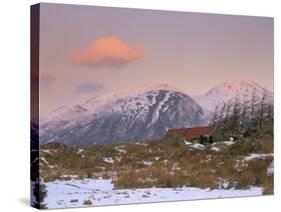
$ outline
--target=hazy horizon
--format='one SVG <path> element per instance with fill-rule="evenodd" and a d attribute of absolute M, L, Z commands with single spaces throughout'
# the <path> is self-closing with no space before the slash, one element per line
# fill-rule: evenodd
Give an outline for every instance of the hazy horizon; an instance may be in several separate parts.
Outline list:
<path fill-rule="evenodd" d="M 90 98 L 93 96 L 133 87 L 158 83 L 164 83 L 177 88 L 192 96 L 203 94 L 213 87 L 225 81 L 240 80 L 252 80 L 272 91 L 273 91 L 273 45 L 273 18 L 248 16 L 241 16 L 180 12 L 102 7 L 41 3 L 40 35 L 40 113 L 44 116 L 54 109 L 64 105 L 71 105 Z"/>

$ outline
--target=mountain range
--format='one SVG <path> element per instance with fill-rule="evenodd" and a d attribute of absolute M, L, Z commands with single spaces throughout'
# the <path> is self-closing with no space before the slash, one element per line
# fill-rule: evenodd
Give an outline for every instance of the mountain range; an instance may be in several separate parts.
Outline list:
<path fill-rule="evenodd" d="M 124 142 L 137 142 L 141 140 L 147 140 L 158 139 L 164 136 L 167 129 L 171 128 L 192 127 L 208 125 L 213 111 L 218 106 L 229 101 L 238 96 L 242 99 L 251 98 L 253 91 L 260 97 L 264 91 L 273 97 L 273 94 L 256 83 L 251 81 L 232 81 L 223 83 L 210 89 L 207 93 L 199 96 L 192 97 L 181 91 L 166 84 L 158 84 L 121 91 L 104 95 L 96 96 L 84 102 L 71 106 L 64 106 L 53 111 L 49 118 L 41 122 L 39 131 L 40 139 L 40 144 L 52 142 L 60 142 L 71 146 L 82 147 L 98 144 L 106 144 Z"/>

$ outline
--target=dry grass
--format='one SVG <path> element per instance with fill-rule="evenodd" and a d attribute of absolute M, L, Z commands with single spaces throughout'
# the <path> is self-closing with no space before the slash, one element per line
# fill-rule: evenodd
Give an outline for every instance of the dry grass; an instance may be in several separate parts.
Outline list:
<path fill-rule="evenodd" d="M 273 153 L 273 141 L 272 137 L 264 136 L 258 136 L 237 141 L 232 145 L 228 145 L 218 142 L 213 145 L 206 145 L 204 150 L 193 148 L 185 144 L 181 138 L 177 137 L 167 138 L 162 140 L 147 142 L 140 144 L 132 144 L 126 143 L 122 144 L 106 145 L 96 146 L 84 149 L 82 152 L 75 148 L 71 148 L 64 146 L 54 146 L 55 151 L 51 153 L 42 152 L 41 155 L 48 161 L 49 165 L 45 164 L 39 167 L 42 169 L 40 174 L 45 181 L 51 181 L 57 179 L 61 179 L 61 175 L 77 175 L 81 178 L 97 178 L 112 179 L 116 188 L 138 188 L 161 187 L 168 187 L 175 188 L 185 186 L 214 189 L 222 187 L 222 181 L 227 182 L 226 188 L 246 189 L 252 186 L 259 186 L 264 188 L 264 194 L 273 194 L 273 176 L 267 174 L 267 169 L 273 160 L 273 157 L 259 158 L 247 161 L 243 159 L 250 154 L 255 153 Z M 103 158 L 111 158 L 115 163 L 105 162 Z M 221 150 L 217 152 L 212 150 L 214 146 Z M 118 147 L 124 149 L 126 153 L 118 151 Z M 56 167 L 50 169 L 50 165 Z M 49 149 L 45 147 L 42 149 Z"/>

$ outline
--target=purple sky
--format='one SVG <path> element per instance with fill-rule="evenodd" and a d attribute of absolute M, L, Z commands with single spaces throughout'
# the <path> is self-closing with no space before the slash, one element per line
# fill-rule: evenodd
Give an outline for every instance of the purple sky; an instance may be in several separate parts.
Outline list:
<path fill-rule="evenodd" d="M 42 82 L 40 89 L 40 111 L 43 116 L 53 109 L 63 105 L 74 104 L 98 94 L 157 82 L 166 83 L 182 90 L 191 95 L 195 95 L 203 93 L 213 86 L 223 81 L 232 80 L 253 80 L 271 90 L 273 89 L 273 18 L 263 17 L 239 16 L 181 12 L 129 9 L 51 4 L 42 3 L 41 7 L 40 44 L 40 69 Z"/>

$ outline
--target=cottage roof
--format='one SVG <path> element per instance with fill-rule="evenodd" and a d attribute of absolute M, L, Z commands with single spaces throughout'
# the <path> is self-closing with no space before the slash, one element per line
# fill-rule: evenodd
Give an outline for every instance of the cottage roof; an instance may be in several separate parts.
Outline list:
<path fill-rule="evenodd" d="M 199 138 L 202 134 L 203 136 L 210 135 L 214 132 L 215 128 L 215 126 L 207 126 L 205 127 L 201 127 L 189 128 L 185 128 L 169 129 L 166 134 L 167 135 L 178 135 L 182 136 L 187 139 L 190 139 Z"/>

